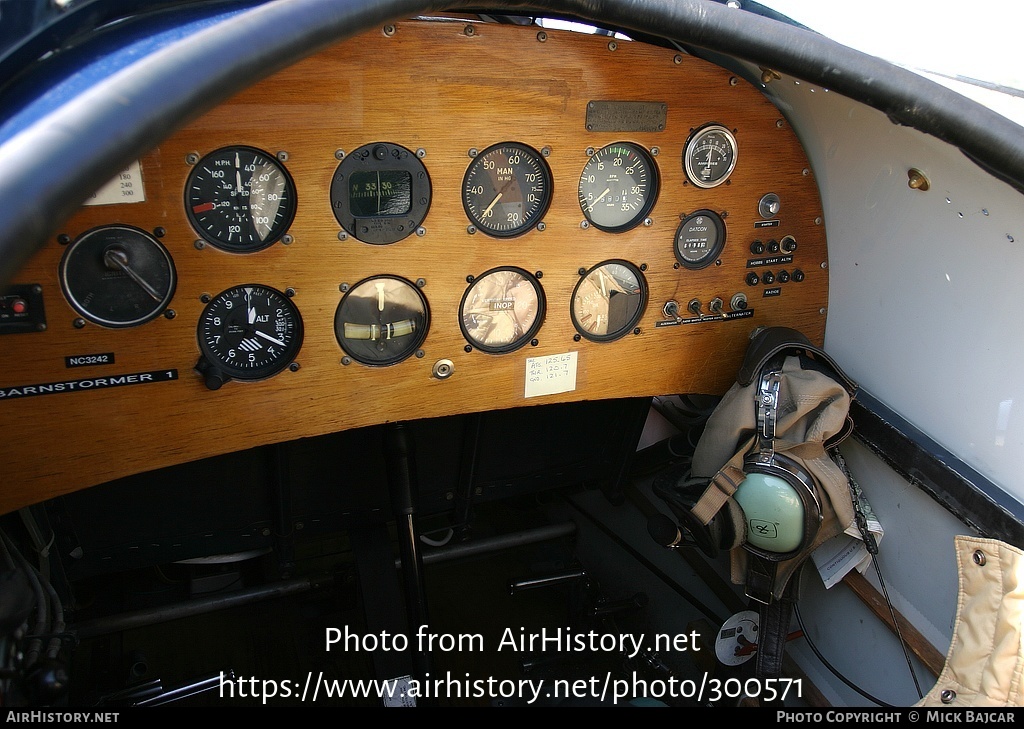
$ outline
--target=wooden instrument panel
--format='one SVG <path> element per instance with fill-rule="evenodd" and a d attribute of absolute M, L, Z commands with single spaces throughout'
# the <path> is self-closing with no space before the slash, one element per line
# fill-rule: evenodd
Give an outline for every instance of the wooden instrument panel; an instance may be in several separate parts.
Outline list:
<path fill-rule="evenodd" d="M 17 284 L 40 286 L 46 312 L 46 330 L 3 336 L 0 352 L 0 414 L 19 436 L 1 441 L 5 485 L 0 494 L 0 514 L 126 475 L 238 450 L 385 422 L 562 402 L 681 393 L 723 393 L 732 382 L 754 327 L 781 324 L 801 330 L 815 343 L 823 341 L 828 292 L 826 239 L 818 190 L 803 150 L 780 112 L 755 88 L 724 69 L 674 51 L 628 40 L 527 27 L 451 21 L 410 20 L 354 38 L 260 82 L 171 136 L 141 160 L 131 202 L 85 206 L 18 276 Z M 294 182 L 297 206 L 285 239 L 254 253 L 228 252 L 201 241 L 186 212 L 186 182 L 199 157 L 235 144 L 255 148 L 280 161 Z M 85 232 L 110 225 L 129 225 L 158 236 L 173 261 L 177 283 L 165 313 L 137 326 L 110 328 L 83 319 L 61 290 L 62 256 Z M 200 354 L 197 327 L 209 299 L 244 283 L 264 285 L 289 294 L 301 317 L 305 337 L 292 365 L 261 381 L 230 380 L 214 391 L 195 370 Z M 344 156 L 373 143 L 402 147 L 415 155 L 430 177 L 427 215 L 406 236 L 388 245 L 361 242 L 358 229 L 346 235 L 332 208 L 331 187 Z M 550 203 L 540 225 L 508 239 L 471 231 L 462 195 L 471 153 L 512 141 L 542 152 L 551 173 Z M 429 310 L 428 328 L 415 353 L 396 363 L 375 367 L 348 358 L 334 327 L 339 303 L 355 283 L 377 276 L 399 277 L 419 287 Z M 538 330 L 514 352 L 492 353 L 471 345 L 459 324 L 463 294 L 479 274 L 507 265 L 535 275 L 546 303 Z M 619 141 L 639 145 L 652 154 L 660 186 L 646 221 L 621 233 L 586 225 L 578 193 L 581 176 L 592 153 Z M 612 258 L 633 263 L 641 272 L 647 295 L 637 324 L 614 341 L 592 341 L 578 333 L 569 311 L 581 272 Z M 737 146 L 736 165 L 726 183 L 706 189 L 688 181 L 683 152 L 692 130 L 714 123 L 731 130 Z M 676 256 L 675 239 L 682 219 L 698 210 L 712 210 L 724 220 L 724 247 L 704 269 L 686 268 Z M 778 210 L 759 212 L 759 204 L 768 193 L 778 196 Z M 788 236 L 798 245 L 789 251 L 770 246 Z M 719 314 L 708 309 L 715 297 L 725 302 Z M 746 297 L 746 308 L 732 304 L 737 293 Z M 665 313 L 668 302 L 676 302 L 678 314 Z"/>

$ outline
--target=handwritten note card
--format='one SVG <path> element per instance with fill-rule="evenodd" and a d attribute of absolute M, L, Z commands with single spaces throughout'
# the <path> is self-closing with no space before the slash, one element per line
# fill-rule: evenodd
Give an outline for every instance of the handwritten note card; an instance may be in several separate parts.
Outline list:
<path fill-rule="evenodd" d="M 574 391 L 576 387 L 577 363 L 577 352 L 566 353 L 526 359 L 525 386 L 525 398 Z"/>

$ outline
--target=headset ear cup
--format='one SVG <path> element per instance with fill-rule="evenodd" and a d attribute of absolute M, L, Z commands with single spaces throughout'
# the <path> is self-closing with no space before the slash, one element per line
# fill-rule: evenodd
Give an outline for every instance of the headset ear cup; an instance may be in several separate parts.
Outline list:
<path fill-rule="evenodd" d="M 823 518 L 813 476 L 794 460 L 778 453 L 755 453 L 747 457 L 743 469 L 747 476 L 731 499 L 738 502 L 744 516 L 743 531 L 746 538 L 743 544 L 751 552 L 767 560 L 775 562 L 787 560 L 802 555 L 813 542 Z"/>

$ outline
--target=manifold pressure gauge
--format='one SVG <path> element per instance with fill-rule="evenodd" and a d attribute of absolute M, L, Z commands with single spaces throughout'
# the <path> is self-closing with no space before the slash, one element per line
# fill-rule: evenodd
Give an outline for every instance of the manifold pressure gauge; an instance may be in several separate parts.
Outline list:
<path fill-rule="evenodd" d="M 301 347 L 303 336 L 302 319 L 297 307 L 286 294 L 263 284 L 245 284 L 227 289 L 211 299 L 200 316 L 197 335 L 201 356 L 195 370 L 204 377 L 207 388 L 218 390 L 227 380 L 261 380 L 277 374 L 293 362 Z"/>
<path fill-rule="evenodd" d="M 489 147 L 475 157 L 466 172 L 463 183 L 463 204 L 468 217 L 478 229 L 488 235 L 501 238 L 513 237 L 526 232 L 536 226 L 546 212 L 551 200 L 551 173 L 541 153 L 526 145 L 513 142 L 506 142 Z"/>

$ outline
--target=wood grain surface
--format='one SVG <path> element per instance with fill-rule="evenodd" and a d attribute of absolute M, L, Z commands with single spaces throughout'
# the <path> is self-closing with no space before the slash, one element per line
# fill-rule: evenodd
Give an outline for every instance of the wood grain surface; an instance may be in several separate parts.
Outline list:
<path fill-rule="evenodd" d="M 0 514 L 128 474 L 256 446 L 386 422 L 549 403 L 682 393 L 722 393 L 729 387 L 755 326 L 794 326 L 819 345 L 823 340 L 828 291 L 825 227 L 816 182 L 799 142 L 779 111 L 755 88 L 723 69 L 661 47 L 569 32 L 511 26 L 455 22 L 410 20 L 389 36 L 378 30 L 353 39 L 263 80 L 173 135 L 141 160 L 146 202 L 85 207 L 61 231 L 72 241 L 88 229 L 118 223 L 167 231 L 161 240 L 173 257 L 179 282 L 169 308 L 175 313 L 126 330 L 72 325 L 78 315 L 62 294 L 58 272 L 65 247 L 56 239 L 24 268 L 16 282 L 43 286 L 47 330 L 4 337 L 0 358 L 0 417 L 17 427 L 18 438 L 3 438 L 0 452 L 4 473 Z M 183 203 L 189 153 L 201 155 L 226 145 L 250 145 L 274 154 L 283 152 L 299 198 L 289 242 L 246 255 L 197 246 Z M 246 282 L 292 290 L 306 330 L 296 369 L 256 382 L 231 382 L 212 392 L 193 369 L 199 357 L 196 327 L 206 296 Z M 422 232 L 386 246 L 341 239 L 328 194 L 341 150 L 349 152 L 376 141 L 422 151 L 433 189 Z M 548 149 L 554 194 L 543 227 L 507 240 L 469 234 L 460 194 L 470 152 L 505 140 Z M 333 326 L 343 284 L 383 274 L 423 281 L 431 322 L 419 356 L 386 367 L 346 364 Z M 458 315 L 468 279 L 496 266 L 516 266 L 540 275 L 548 307 L 534 344 L 504 355 L 467 350 Z M 617 234 L 584 227 L 577 189 L 588 151 L 620 140 L 653 148 L 662 186 L 648 224 Z M 650 294 L 636 332 L 612 342 L 577 341 L 568 306 L 581 270 L 613 257 L 642 266 Z M 686 182 L 681 156 L 691 130 L 711 121 L 735 130 L 739 160 L 728 184 L 706 191 Z M 728 238 L 718 264 L 695 272 L 676 265 L 673 241 L 682 216 L 705 207 L 724 215 Z M 587 103 L 607 100 L 660 102 L 668 107 L 663 131 L 587 131 Z M 552 395 L 525 397 L 527 359 L 577 352 L 575 389 Z M 104 388 L 81 386 L 50 394 L 20 397 L 38 384 L 166 371 L 178 373 L 172 381 Z M 751 317 L 694 319 L 684 308 L 689 300 L 729 299 L 740 291 L 748 297 Z M 799 241 L 792 262 L 749 268 L 751 242 L 789 235 Z M 805 280 L 777 285 L 777 296 L 745 282 L 749 271 L 802 269 Z M 757 229 L 759 198 L 772 191 L 781 198 L 778 227 Z M 68 369 L 64 357 L 113 352 L 115 364 Z M 666 301 L 677 300 L 686 319 L 676 326 L 659 326 Z M 431 374 L 440 359 L 451 359 L 455 374 L 442 381 Z"/>

